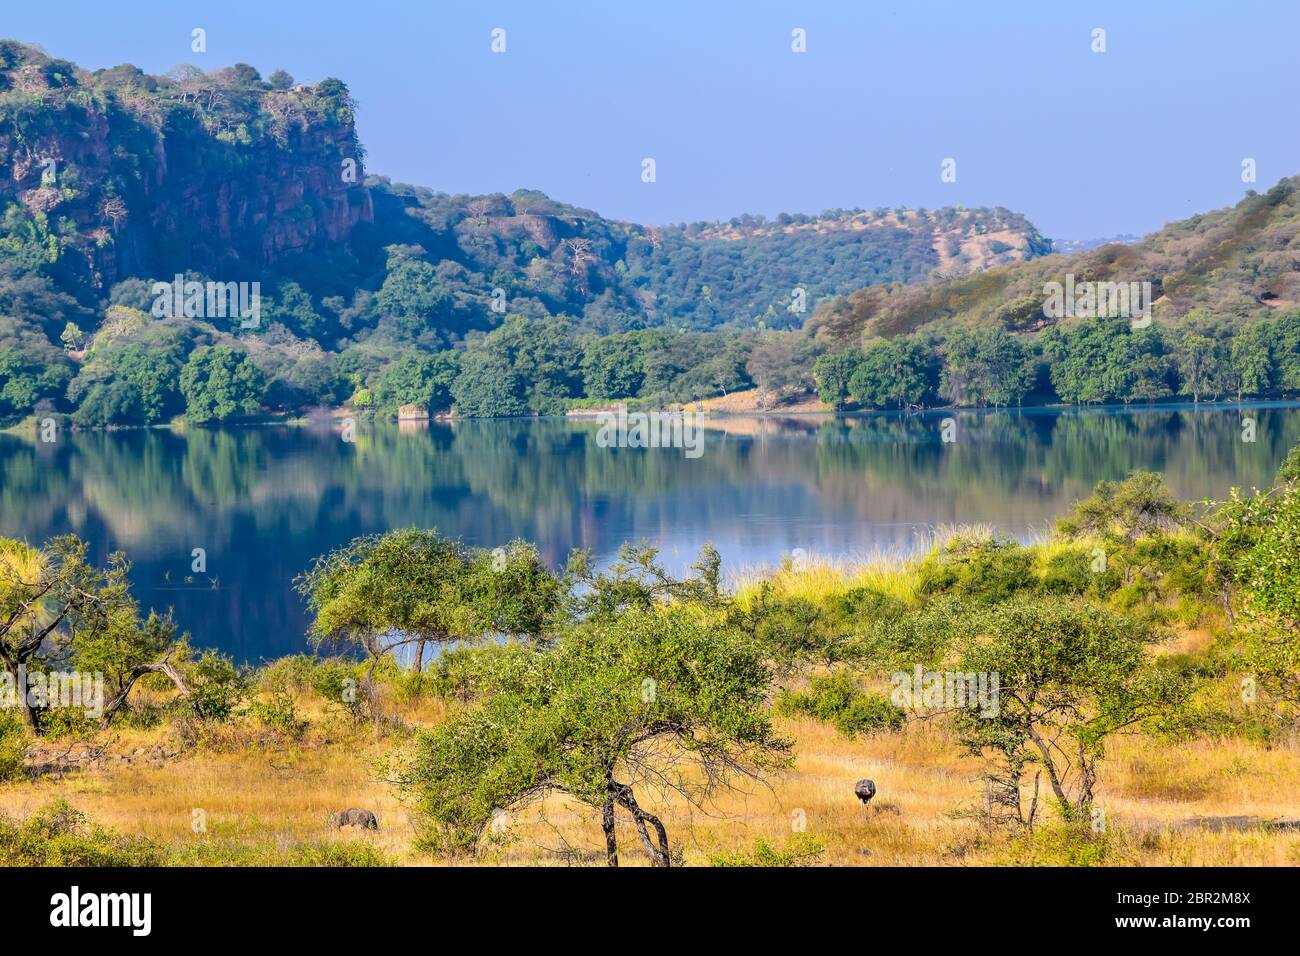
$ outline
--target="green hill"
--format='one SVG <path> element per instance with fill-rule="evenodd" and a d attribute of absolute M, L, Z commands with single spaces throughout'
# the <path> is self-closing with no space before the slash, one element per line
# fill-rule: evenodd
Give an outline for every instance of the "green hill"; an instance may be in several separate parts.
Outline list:
<path fill-rule="evenodd" d="M 1043 329 L 1054 321 L 1044 314 L 1045 285 L 1072 276 L 1076 282 L 1151 282 L 1154 321 L 1167 326 L 1228 326 L 1272 317 L 1300 306 L 1300 179 L 1283 179 L 1264 194 L 1250 193 L 1233 207 L 1202 214 L 1171 224 L 1135 244 L 1112 244 L 1072 255 L 1051 255 L 954 279 L 909 286 L 894 284 L 867 288 L 825 305 L 811 318 L 807 328 L 816 335 L 840 344 L 950 326 L 995 327 L 1017 332 Z"/>
<path fill-rule="evenodd" d="M 343 82 L 297 83 L 281 70 L 266 78 L 245 63 L 207 74 L 188 66 L 154 77 L 128 65 L 91 72 L 12 40 L 0 45 L 0 204 L 0 421 L 42 410 L 70 413 L 78 426 L 153 423 L 183 412 L 198 423 L 323 404 L 388 414 L 404 403 L 480 416 L 562 412 L 576 402 L 685 402 L 757 387 L 765 405 L 818 390 L 831 404 L 868 407 L 1294 394 L 1300 387 L 1300 270 L 1296 257 L 1297 203 L 1292 179 L 1229 208 L 1176 223 L 1139 242 L 1058 255 L 1025 218 L 1006 209 L 856 210 L 653 226 L 617 221 L 528 189 L 482 196 L 451 195 L 369 174 L 354 124 L 356 105 Z M 1105 317 L 1045 315 L 1045 287 L 1050 283 L 1149 283 L 1155 326 L 1141 328 Z M 259 284 L 253 320 L 213 306 L 229 283 Z M 198 293 L 158 293 L 177 275 Z"/>
<path fill-rule="evenodd" d="M 261 280 L 269 296 L 296 300 L 282 318 L 288 331 L 326 347 L 378 333 L 386 340 L 445 345 L 499 324 L 504 313 L 570 315 L 586 328 L 605 332 L 666 323 L 702 329 L 726 326 L 798 326 L 822 299 L 877 282 L 915 282 L 936 270 L 955 275 L 1044 253 L 1050 247 L 1022 217 L 1004 210 L 836 211 L 820 216 L 742 217 L 727 223 L 651 227 L 611 220 L 529 190 L 483 196 L 454 196 L 365 176 L 364 153 L 353 126 L 354 104 L 343 82 L 297 83 L 277 72 L 274 84 L 245 63 L 207 74 L 188 66 L 154 77 L 128 65 L 91 72 L 13 41 L 0 41 L 0 159 L 13 173 L 0 180 L 0 249 L 8 268 L 42 275 L 85 307 L 102 306 L 119 283 L 191 273 L 218 281 Z M 407 286 L 412 296 L 378 295 L 396 270 L 393 286 Z M 802 312 L 791 296 L 802 289 Z"/>

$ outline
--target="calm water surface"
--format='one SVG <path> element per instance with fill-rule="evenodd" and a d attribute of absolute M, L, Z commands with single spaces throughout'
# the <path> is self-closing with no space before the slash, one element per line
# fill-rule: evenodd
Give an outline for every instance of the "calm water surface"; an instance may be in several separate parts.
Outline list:
<path fill-rule="evenodd" d="M 344 443 L 331 428 L 277 426 L 185 431 L 144 430 L 62 435 L 53 446 L 15 435 L 0 435 L 0 534 L 39 543 L 52 534 L 73 531 L 90 541 L 97 560 L 116 548 L 128 552 L 142 605 L 172 609 L 199 646 L 215 646 L 251 662 L 304 649 L 305 612 L 290 583 L 319 554 L 357 535 L 402 526 L 432 527 L 488 548 L 518 537 L 537 542 L 547 560 L 558 567 L 573 547 L 587 547 L 604 560 L 624 541 L 646 539 L 660 546 L 670 563 L 683 569 L 706 541 L 715 544 L 732 571 L 775 561 L 795 548 L 838 556 L 914 550 L 938 524 L 985 523 L 1022 538 L 1035 535 L 1099 480 L 1119 478 L 1137 467 L 1161 471 L 1183 497 L 1223 496 L 1231 486 L 1266 485 L 1290 446 L 1300 439 L 1300 406 L 1268 405 L 956 413 L 956 443 L 941 442 L 941 420 L 952 413 L 851 418 L 724 419 L 707 431 L 702 457 L 687 460 L 680 449 L 601 449 L 595 423 L 527 420 L 360 426 L 355 444 Z M 190 554 L 197 546 L 207 550 L 207 575 L 190 575 Z M 1256 419 L 1256 442 L 1242 441 L 1242 416 Z"/>

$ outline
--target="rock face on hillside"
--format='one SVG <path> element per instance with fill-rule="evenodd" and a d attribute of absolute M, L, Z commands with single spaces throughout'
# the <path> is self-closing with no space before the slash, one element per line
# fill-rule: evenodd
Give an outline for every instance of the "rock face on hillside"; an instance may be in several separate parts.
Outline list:
<path fill-rule="evenodd" d="M 824 303 L 861 289 L 976 273 L 1040 256 L 1051 248 L 1024 217 L 1004 209 L 830 210 L 819 215 L 742 216 L 727 222 L 651 226 L 612 220 L 529 189 L 479 196 L 452 195 L 366 176 L 353 120 L 355 102 L 338 79 L 300 86 L 278 73 L 274 84 L 244 63 L 206 74 L 191 66 L 153 77 L 130 65 L 91 72 L 17 42 L 0 40 L 0 268 L 39 274 L 80 303 L 104 302 L 118 282 L 170 280 L 179 272 L 218 282 L 263 280 L 281 307 L 277 322 L 305 339 L 355 332 L 355 315 L 378 316 L 364 298 L 346 321 L 317 315 L 325 299 L 377 292 L 394 275 L 382 300 L 401 336 L 460 336 L 494 327 L 504 314 L 571 316 L 589 331 L 614 332 L 643 325 L 752 329 L 798 328 Z M 118 298 L 140 304 L 140 288 L 133 282 Z M 63 331 L 61 321 L 44 330 L 52 343 Z M 305 299 L 282 289 L 291 280 Z"/>
<path fill-rule="evenodd" d="M 191 269 L 226 281 L 246 277 L 289 256 L 348 241 L 356 225 L 374 218 L 346 88 L 337 81 L 273 91 L 248 67 L 206 75 L 190 70 L 152 78 L 129 66 L 92 74 L 8 40 L 0 43 L 0 201 L 6 218 L 21 217 L 25 243 L 18 253 L 59 259 L 61 271 L 99 291 L 128 275 L 164 277 Z"/>

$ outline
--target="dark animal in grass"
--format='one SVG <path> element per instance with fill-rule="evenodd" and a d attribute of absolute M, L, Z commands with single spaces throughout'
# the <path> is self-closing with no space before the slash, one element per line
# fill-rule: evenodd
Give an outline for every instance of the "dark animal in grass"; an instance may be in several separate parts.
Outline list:
<path fill-rule="evenodd" d="M 865 807 L 876 794 L 876 786 L 873 780 L 867 779 L 861 779 L 855 785 L 854 792 L 857 797 Z"/>
<path fill-rule="evenodd" d="M 377 818 L 373 813 L 367 810 L 355 808 L 350 808 L 330 815 L 330 822 L 335 827 L 358 826 L 363 828 L 375 830 L 379 827 Z"/>

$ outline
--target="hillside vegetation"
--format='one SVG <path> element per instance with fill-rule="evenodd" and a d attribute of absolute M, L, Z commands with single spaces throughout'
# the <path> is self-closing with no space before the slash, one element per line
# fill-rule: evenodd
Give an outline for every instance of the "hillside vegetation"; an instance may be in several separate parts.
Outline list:
<path fill-rule="evenodd" d="M 1234 207 L 1202 214 L 1169 225 L 1137 243 L 1107 245 L 1068 256 L 1052 255 L 988 270 L 979 274 L 907 286 L 888 284 L 862 289 L 821 309 L 809 322 L 809 331 L 836 342 L 856 342 L 866 338 L 963 325 L 1001 328 L 1013 332 L 1040 329 L 1052 323 L 1044 314 L 1045 283 L 1064 282 L 1067 272 L 1078 282 L 1151 282 L 1155 320 L 1172 326 L 1198 328 L 1227 325 L 1267 318 L 1300 306 L 1300 201 L 1296 178 L 1288 178 L 1261 195 L 1252 191 Z"/>
<path fill-rule="evenodd" d="M 358 413 L 412 403 L 446 411 L 463 356 L 474 373 L 463 387 L 462 414 L 492 415 L 555 411 L 570 399 L 624 397 L 599 384 L 589 387 L 576 363 L 552 371 L 516 354 L 509 331 L 481 354 L 471 348 L 496 329 L 531 321 L 569 357 L 582 351 L 576 340 L 656 328 L 692 334 L 725 328 L 717 339 L 686 339 L 657 365 L 628 373 L 645 384 L 627 393 L 660 402 L 707 397 L 751 384 L 745 361 L 756 330 L 798 327 L 822 299 L 875 282 L 909 282 L 1034 257 L 1049 246 L 1021 216 L 1004 210 L 833 210 L 819 216 L 741 217 L 730 222 L 650 226 L 614 221 L 531 190 L 483 196 L 449 195 L 368 175 L 353 121 L 357 106 L 341 80 L 301 84 L 280 70 L 266 78 L 246 63 L 208 73 L 187 65 L 155 77 L 129 65 L 91 72 L 14 41 L 0 41 L 0 161 L 11 173 L 0 179 L 0 421 L 37 411 L 74 413 L 79 426 L 153 424 L 184 412 L 196 423 L 349 401 Z M 259 314 L 252 324 L 203 310 L 159 315 L 154 282 L 259 282 Z M 222 349 L 215 367 L 241 370 L 223 396 L 210 395 L 212 361 L 206 349 Z M 182 369 L 198 353 L 190 392 L 181 388 Z M 475 400 L 489 391 L 506 395 L 500 402 Z M 431 365 L 413 357 L 439 353 Z"/>
<path fill-rule="evenodd" d="M 451 195 L 367 175 L 353 124 L 356 105 L 340 80 L 301 85 L 280 70 L 267 79 L 244 63 L 208 75 L 186 66 L 156 78 L 127 65 L 91 73 L 18 43 L 0 42 L 0 157 L 13 171 L 0 185 L 0 423 L 63 413 L 74 428 L 158 424 L 181 415 L 195 425 L 344 405 L 352 415 L 440 414 L 481 417 L 549 414 L 621 401 L 659 407 L 751 392 L 758 410 L 819 398 L 834 409 L 1118 402 L 1291 396 L 1300 392 L 1296 182 L 1288 179 L 1227 209 L 1178 222 L 1141 241 L 1057 256 L 1024 218 L 1006 210 L 831 210 L 819 216 L 740 217 L 729 222 L 647 226 L 614 221 L 531 190 L 484 196 Z M 1150 283 L 1151 323 L 1109 314 L 1055 318 L 1045 308 L 1047 282 Z M 162 311 L 154 282 L 259 282 L 257 316 L 213 316 L 204 304 Z"/>

